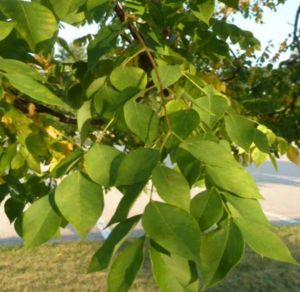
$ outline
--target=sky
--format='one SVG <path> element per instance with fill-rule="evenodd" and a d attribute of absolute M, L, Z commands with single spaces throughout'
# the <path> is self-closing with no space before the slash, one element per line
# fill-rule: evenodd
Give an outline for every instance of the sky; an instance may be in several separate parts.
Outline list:
<path fill-rule="evenodd" d="M 256 24 L 254 20 L 245 19 L 240 15 L 236 15 L 234 23 L 243 29 L 248 30 L 253 32 L 255 37 L 259 39 L 261 42 L 262 51 L 268 44 L 268 41 L 272 40 L 274 44 L 274 49 L 272 49 L 272 53 L 276 53 L 278 49 L 280 44 L 285 40 L 289 33 L 293 33 L 293 25 L 295 17 L 296 11 L 299 5 L 299 0 L 287 0 L 285 4 L 279 5 L 276 12 L 269 9 L 265 9 L 263 21 L 264 21 L 264 25 Z M 68 42 L 85 35 L 89 33 L 94 34 L 97 32 L 98 26 L 96 25 L 92 25 L 79 28 L 69 25 L 65 24 L 65 26 L 60 32 L 60 36 L 64 38 Z M 289 53 L 281 55 L 281 60 L 289 57 Z"/>
<path fill-rule="evenodd" d="M 293 33 L 293 26 L 295 19 L 296 12 L 299 5 L 300 0 L 287 0 L 285 4 L 278 5 L 277 11 L 273 11 L 269 9 L 265 9 L 264 18 L 263 16 L 264 25 L 256 24 L 255 21 L 246 19 L 240 16 L 237 16 L 234 23 L 243 29 L 248 30 L 253 32 L 255 37 L 261 41 L 261 46 L 263 50 L 268 44 L 268 41 L 272 40 L 274 44 L 274 53 L 278 50 L 279 46 L 287 37 L 289 33 Z M 281 56 L 283 59 L 288 57 L 290 53 L 286 53 Z"/>

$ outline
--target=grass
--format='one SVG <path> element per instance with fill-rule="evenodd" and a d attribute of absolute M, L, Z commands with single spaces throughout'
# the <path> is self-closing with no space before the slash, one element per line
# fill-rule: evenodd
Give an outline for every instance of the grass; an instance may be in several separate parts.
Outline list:
<path fill-rule="evenodd" d="M 78 291 L 82 292 L 87 291 L 106 291 L 106 272 L 102 272 L 91 274 L 86 274 L 86 270 L 90 259 L 93 254 L 99 247 L 99 242 L 79 243 L 48 244 L 31 251 L 26 251 L 19 247 L 0 247 L 0 291 Z M 279 291 L 296 292 L 300 291 L 300 267 L 280 263 L 265 259 L 247 250 L 244 259 L 222 284 L 209 290 L 211 292 L 251 292 L 270 291 L 274 292 Z M 296 259 L 300 260 L 300 226 L 292 227 L 281 227 L 277 229 L 277 232 L 289 246 Z M 131 291 L 149 291 L 153 292 L 158 291 L 152 279 L 149 261 L 147 260 Z"/>

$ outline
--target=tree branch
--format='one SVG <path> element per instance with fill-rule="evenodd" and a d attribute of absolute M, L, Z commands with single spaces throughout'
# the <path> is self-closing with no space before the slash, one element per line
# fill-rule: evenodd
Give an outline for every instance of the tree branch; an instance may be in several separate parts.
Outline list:
<path fill-rule="evenodd" d="M 300 55 L 300 44 L 299 35 L 298 28 L 299 30 L 298 26 L 300 15 L 300 4 L 299 6 L 296 13 L 294 25 L 293 39 L 293 43 L 294 43 Z"/>
<path fill-rule="evenodd" d="M 129 22 L 128 27 L 134 39 L 138 41 L 145 51 L 147 57 L 149 62 L 155 73 L 159 86 L 159 90 L 162 101 L 162 105 L 163 107 L 166 120 L 169 131 L 171 131 L 171 124 L 167 115 L 167 112 L 165 102 L 164 89 L 163 84 L 154 59 L 148 47 L 145 42 L 144 38 L 138 30 L 134 23 L 130 23 Z M 114 9 L 117 15 L 121 22 L 125 22 L 127 19 L 126 14 L 120 3 L 117 3 Z"/>
<path fill-rule="evenodd" d="M 30 104 L 34 104 L 37 113 L 42 113 L 50 115 L 57 118 L 60 122 L 68 124 L 72 124 L 76 125 L 77 123 L 77 119 L 72 117 L 67 116 L 65 113 L 60 112 L 56 111 L 53 109 L 40 104 L 34 103 L 31 101 L 29 102 L 25 100 L 20 98 L 16 98 L 14 102 L 14 106 L 22 112 L 26 114 L 28 114 L 28 108 Z"/>
<path fill-rule="evenodd" d="M 21 98 L 16 98 L 14 102 L 14 106 L 18 109 L 25 114 L 28 114 L 28 109 L 30 104 L 33 104 L 35 108 L 36 113 L 41 114 L 46 114 L 52 116 L 56 118 L 62 123 L 66 124 L 77 125 L 77 118 L 70 116 L 69 116 L 65 113 L 57 111 L 53 109 L 43 105 L 35 103 L 31 101 L 27 101 Z M 104 123 L 106 122 L 101 119 L 93 119 L 92 122 L 93 125 L 97 125 L 100 126 L 106 124 Z"/>

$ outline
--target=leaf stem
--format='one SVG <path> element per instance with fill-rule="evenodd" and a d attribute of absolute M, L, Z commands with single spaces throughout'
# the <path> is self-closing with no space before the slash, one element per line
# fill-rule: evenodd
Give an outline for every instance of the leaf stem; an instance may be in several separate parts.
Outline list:
<path fill-rule="evenodd" d="M 123 65 L 125 65 L 129 63 L 129 62 L 140 54 L 145 51 L 145 48 L 142 48 L 142 49 L 138 51 L 123 62 Z"/>
<path fill-rule="evenodd" d="M 101 142 L 109 128 L 111 126 L 115 119 L 115 114 L 111 120 L 110 120 L 101 133 L 101 134 L 97 140 L 97 142 Z"/>

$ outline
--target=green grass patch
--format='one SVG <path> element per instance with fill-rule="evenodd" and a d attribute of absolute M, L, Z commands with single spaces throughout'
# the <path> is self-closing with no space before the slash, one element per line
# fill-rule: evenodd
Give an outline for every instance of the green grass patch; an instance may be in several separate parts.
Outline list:
<path fill-rule="evenodd" d="M 56 244 L 48 244 L 36 249 L 28 251 L 18 247 L 0 247 L 0 291 L 106 291 L 106 272 L 100 272 L 92 274 L 86 274 L 88 264 L 93 254 L 99 248 L 100 242 L 77 243 L 71 242 Z M 283 291 L 296 292 L 300 291 L 300 267 L 280 263 L 262 258 L 247 249 L 244 259 L 240 264 L 221 285 L 211 289 L 208 291 L 215 292 L 224 291 L 229 292 L 244 291 L 242 292 L 269 291 Z M 288 245 L 296 259 L 300 260 L 300 226 L 282 227 L 277 228 L 277 232 Z M 152 279 L 149 260 L 146 260 L 144 267 L 133 287 L 132 291 L 158 291 Z"/>

